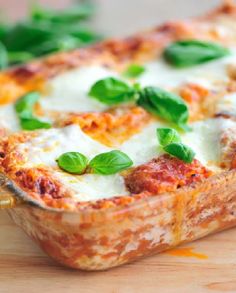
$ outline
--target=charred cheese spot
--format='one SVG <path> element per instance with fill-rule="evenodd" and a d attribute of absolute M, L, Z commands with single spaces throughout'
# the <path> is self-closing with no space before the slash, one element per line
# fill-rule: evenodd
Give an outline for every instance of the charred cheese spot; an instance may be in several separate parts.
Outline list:
<path fill-rule="evenodd" d="M 212 172 L 206 168 L 197 160 L 195 160 L 190 164 L 185 163 L 176 158 L 171 157 L 168 155 L 163 155 L 147 163 L 137 167 L 131 170 L 129 174 L 125 176 L 125 182 L 127 187 L 130 192 L 135 194 L 140 193 L 147 192 L 153 195 L 173 191 L 179 188 L 193 183 L 202 181 L 212 175 Z"/>

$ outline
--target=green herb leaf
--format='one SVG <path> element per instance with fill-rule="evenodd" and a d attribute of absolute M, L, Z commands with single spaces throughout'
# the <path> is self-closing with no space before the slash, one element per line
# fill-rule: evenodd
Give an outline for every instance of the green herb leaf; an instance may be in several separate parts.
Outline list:
<path fill-rule="evenodd" d="M 55 23 L 64 23 L 66 24 L 83 20 L 90 18 L 94 13 L 94 5 L 91 4 L 93 3 L 84 2 L 62 10 L 56 10 L 48 9 L 41 7 L 38 6 L 34 6 L 31 13 L 31 19 L 35 21 L 49 21 Z"/>
<path fill-rule="evenodd" d="M 195 153 L 192 149 L 185 145 L 181 143 L 172 143 L 167 145 L 162 149 L 168 153 L 173 156 L 178 158 L 183 161 L 187 163 L 191 163 L 193 161 L 195 154 Z"/>
<path fill-rule="evenodd" d="M 33 117 L 32 116 L 33 108 L 35 104 L 39 99 L 40 97 L 39 93 L 35 92 L 32 92 L 25 95 L 19 99 L 17 101 L 15 104 L 15 109 L 17 113 L 18 113 L 20 117 L 29 118 Z"/>
<path fill-rule="evenodd" d="M 123 73 L 124 77 L 131 78 L 135 78 L 140 76 L 141 75 L 145 72 L 145 67 L 137 64 L 132 64 L 126 69 L 127 70 Z"/>
<path fill-rule="evenodd" d="M 94 173 L 106 175 L 114 174 L 130 167 L 133 163 L 131 159 L 124 153 L 120 151 L 116 150 L 100 154 L 96 156 L 90 161 L 89 166 Z"/>
<path fill-rule="evenodd" d="M 5 69 L 8 65 L 8 56 L 7 51 L 5 47 L 1 42 L 0 44 L 0 69 Z"/>
<path fill-rule="evenodd" d="M 20 117 L 20 123 L 23 130 L 28 130 L 30 131 L 40 129 L 47 129 L 51 128 L 51 124 L 47 122 L 46 122 L 34 117 L 28 118 L 24 117 Z"/>
<path fill-rule="evenodd" d="M 186 130 L 188 129 L 187 124 L 188 119 L 189 115 L 188 108 L 184 101 L 177 95 L 163 90 L 159 88 L 153 87 L 147 87 L 139 91 L 139 98 L 137 102 L 139 106 L 143 107 L 145 109 L 149 112 L 170 122 L 176 125 L 182 129 Z"/>
<path fill-rule="evenodd" d="M 40 46 L 38 44 L 34 45 L 33 44 L 30 48 L 31 53 L 35 55 L 35 56 L 39 56 L 55 52 L 70 50 L 80 47 L 81 47 L 81 41 L 74 37 L 69 35 L 65 36 L 51 36 L 53 37 L 49 40 L 41 43 Z"/>
<path fill-rule="evenodd" d="M 196 40 L 184 40 L 182 41 L 178 41 L 171 44 L 165 49 L 163 55 L 167 62 L 174 66 L 179 67 L 186 67 L 195 65 L 203 63 L 229 55 L 229 50 L 221 45 L 215 43 Z"/>
<path fill-rule="evenodd" d="M 85 173 L 86 167 L 87 169 L 88 160 L 84 155 L 78 152 L 68 152 L 63 154 L 56 160 L 57 162 L 59 167 L 65 171 L 73 174 L 77 174 L 79 175 Z"/>
<path fill-rule="evenodd" d="M 10 64 L 14 64 L 23 63 L 28 61 L 34 58 L 34 55 L 28 52 L 23 51 L 20 51 L 16 52 L 8 52 L 8 56 L 9 62 Z"/>
<path fill-rule="evenodd" d="M 108 78 L 103 79 L 96 82 L 91 88 L 89 92 L 89 96 L 96 99 L 101 102 L 108 105 L 113 105 L 121 103 L 130 101 L 134 98 L 135 90 L 130 86 L 126 83 L 122 81 L 112 77 L 108 77 Z"/>
<path fill-rule="evenodd" d="M 172 143 L 176 143 L 181 142 L 181 139 L 178 133 L 175 129 L 169 128 L 157 128 L 157 135 L 160 145 L 164 147 L 165 146 Z"/>
<path fill-rule="evenodd" d="M 26 21 L 24 22 L 18 23 L 11 28 L 13 29 L 10 30 L 5 38 L 4 43 L 7 49 L 14 52 L 17 51 L 23 51 L 27 50 L 27 52 L 31 52 L 30 49 L 32 45 L 37 46 L 35 45 L 39 45 L 43 42 L 48 41 L 54 37 L 55 35 L 55 28 L 53 28 L 47 24 L 43 23 L 45 24 L 31 23 L 30 21 Z"/>
<path fill-rule="evenodd" d="M 36 92 L 32 92 L 25 95 L 18 100 L 15 104 L 15 109 L 17 113 L 20 120 L 20 124 L 22 128 L 22 129 L 26 130 L 47 129 L 51 127 L 51 124 L 47 122 L 41 120 L 33 116 L 33 108 L 35 104 L 39 99 L 40 97 L 38 93 Z"/>

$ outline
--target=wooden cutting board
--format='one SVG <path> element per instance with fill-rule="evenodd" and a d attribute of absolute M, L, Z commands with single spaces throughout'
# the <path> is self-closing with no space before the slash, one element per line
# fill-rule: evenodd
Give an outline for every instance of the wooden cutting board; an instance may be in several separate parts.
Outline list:
<path fill-rule="evenodd" d="M 58 293 L 63 292 L 90 293 L 150 293 L 187 293 L 236 292 L 236 229 L 232 229 L 224 232 L 213 235 L 185 246 L 180 249 L 147 258 L 109 271 L 99 272 L 82 272 L 65 268 L 58 265 L 50 259 L 17 227 L 13 223 L 5 212 L 0 212 L 0 293 Z"/>

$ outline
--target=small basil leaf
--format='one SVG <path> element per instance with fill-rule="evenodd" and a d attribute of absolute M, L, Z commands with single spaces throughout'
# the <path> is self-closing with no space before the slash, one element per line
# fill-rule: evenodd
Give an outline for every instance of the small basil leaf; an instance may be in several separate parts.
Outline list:
<path fill-rule="evenodd" d="M 135 90 L 130 86 L 126 83 L 122 81 L 112 77 L 108 77 L 108 78 L 103 79 L 96 82 L 91 88 L 89 92 L 89 96 L 96 99 L 101 102 L 108 105 L 113 105 L 125 102 L 127 102 L 133 99 L 134 97 Z"/>
<path fill-rule="evenodd" d="M 69 23 L 77 22 L 83 20 L 90 18 L 94 13 L 94 5 L 85 1 L 85 3 L 82 3 L 74 5 L 73 6 L 63 10 L 57 10 L 47 9 L 43 7 L 38 6 L 34 6 L 31 13 L 31 19 L 36 22 L 44 20 L 45 21 L 49 21 L 53 23 L 59 23 L 67 25 Z"/>
<path fill-rule="evenodd" d="M 163 90 L 159 88 L 153 87 L 147 87 L 139 91 L 139 98 L 137 102 L 139 106 L 143 107 L 145 109 L 149 112 L 170 122 L 175 124 L 181 128 L 185 130 L 187 128 L 186 125 L 189 117 L 189 113 L 188 108 L 184 101 L 177 95 Z"/>
<path fill-rule="evenodd" d="M 163 149 L 169 154 L 187 163 L 191 163 L 193 161 L 195 154 L 195 153 L 192 149 L 185 145 L 181 143 L 173 143 L 166 145 Z"/>
<path fill-rule="evenodd" d="M 186 67 L 195 65 L 203 63 L 229 55 L 229 50 L 221 45 L 215 43 L 196 40 L 184 40 L 182 41 L 178 41 L 171 44 L 165 49 L 163 55 L 167 62 L 177 67 Z"/>
<path fill-rule="evenodd" d="M 8 65 L 8 56 L 7 51 L 5 47 L 1 42 L 0 44 L 0 70 L 5 69 Z"/>
<path fill-rule="evenodd" d="M 28 52 L 24 51 L 20 51 L 16 52 L 8 52 L 8 56 L 9 62 L 10 64 L 14 64 L 23 63 L 28 61 L 34 58 L 34 55 Z"/>
<path fill-rule="evenodd" d="M 127 70 L 123 73 L 124 77 L 131 78 L 135 78 L 140 76 L 141 75 L 145 72 L 145 67 L 137 64 L 132 64 L 126 69 Z"/>
<path fill-rule="evenodd" d="M 56 160 L 57 162 L 59 167 L 65 171 L 66 171 L 73 174 L 77 174 L 79 175 L 85 173 L 86 167 L 87 169 L 88 160 L 84 155 L 78 152 L 68 152 L 63 154 Z"/>
<path fill-rule="evenodd" d="M 89 166 L 92 172 L 99 174 L 107 175 L 114 174 L 128 168 L 128 167 L 132 166 L 133 163 L 131 159 L 124 153 L 120 151 L 116 150 L 100 154 L 96 156 L 90 161 Z"/>
<path fill-rule="evenodd" d="M 29 118 L 24 117 L 20 117 L 20 124 L 23 130 L 28 130 L 30 131 L 40 129 L 47 129 L 51 128 L 51 124 L 47 122 L 39 120 L 38 118 L 32 117 L 27 117 Z"/>
<path fill-rule="evenodd" d="M 160 145 L 164 147 L 165 146 L 172 143 L 176 143 L 181 142 L 181 139 L 178 133 L 175 129 L 169 128 L 157 128 L 156 133 L 157 131 L 157 135 Z"/>
<path fill-rule="evenodd" d="M 32 117 L 33 107 L 40 97 L 39 93 L 35 92 L 31 92 L 23 96 L 19 99 L 17 101 L 15 104 L 15 108 L 16 112 L 20 115 L 18 116 L 26 118 Z"/>
<path fill-rule="evenodd" d="M 39 56 L 47 54 L 54 52 L 61 51 L 71 50 L 81 46 L 81 41 L 74 37 L 69 35 L 65 35 L 67 36 L 52 36 L 50 40 L 43 42 L 41 42 L 40 46 L 37 44 L 31 46 L 30 49 L 31 53 L 35 55 L 35 56 Z"/>

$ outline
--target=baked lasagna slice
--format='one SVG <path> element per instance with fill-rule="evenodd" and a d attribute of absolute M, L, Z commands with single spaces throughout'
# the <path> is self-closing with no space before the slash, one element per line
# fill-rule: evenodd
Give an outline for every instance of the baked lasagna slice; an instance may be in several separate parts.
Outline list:
<path fill-rule="evenodd" d="M 175 235 L 170 234 L 155 236 L 150 232 L 154 222 L 150 220 L 146 241 L 150 241 L 150 250 L 164 243 L 168 247 L 184 241 L 194 239 L 216 230 L 235 224 L 233 197 L 235 183 L 236 147 L 236 6 L 227 4 L 207 16 L 200 18 L 167 23 L 154 29 L 123 40 L 110 40 L 88 48 L 58 54 L 0 73 L 0 124 L 2 136 L 0 151 L 0 171 L 10 179 L 19 190 L 41 207 L 66 212 L 100 211 L 105 214 L 115 208 L 120 212 L 129 210 L 129 214 L 124 214 L 124 222 L 137 216 L 148 222 L 145 215 L 156 217 L 166 211 L 166 216 L 159 223 L 158 230 L 173 227 Z M 145 202 L 142 215 L 132 215 L 132 207 Z M 124 238 L 128 241 L 136 237 L 130 231 Z M 160 204 L 152 209 L 153 201 Z M 127 257 L 114 264 L 125 262 Z M 143 239 L 142 233 L 139 229 L 138 235 Z M 138 251 L 137 256 L 147 253 Z M 200 232 L 196 232 L 194 227 L 198 227 Z M 129 259 L 137 257 L 135 253 Z M 117 248 L 117 255 L 122 251 Z"/>

